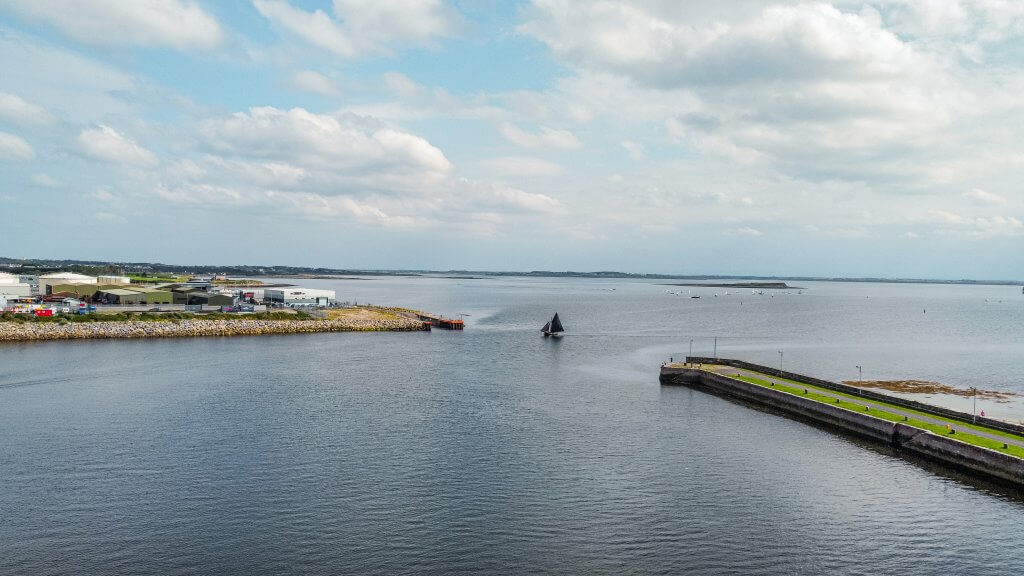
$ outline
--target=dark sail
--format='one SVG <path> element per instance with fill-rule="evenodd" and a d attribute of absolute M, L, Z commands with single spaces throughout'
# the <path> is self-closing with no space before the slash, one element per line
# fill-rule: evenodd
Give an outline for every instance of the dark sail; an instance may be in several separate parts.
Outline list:
<path fill-rule="evenodd" d="M 551 322 L 549 321 L 550 322 L 546 323 L 542 329 L 542 332 L 547 333 L 549 333 L 551 328 Z"/>
<path fill-rule="evenodd" d="M 550 323 L 550 332 L 555 333 L 560 332 L 564 332 L 564 329 L 560 321 L 557 313 L 556 313 Z"/>

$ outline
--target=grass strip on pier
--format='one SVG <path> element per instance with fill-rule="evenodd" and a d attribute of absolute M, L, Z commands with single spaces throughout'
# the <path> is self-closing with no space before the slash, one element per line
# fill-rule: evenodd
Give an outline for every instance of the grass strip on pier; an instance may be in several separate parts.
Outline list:
<path fill-rule="evenodd" d="M 777 381 L 781 381 L 805 388 L 821 390 L 836 396 L 840 396 L 863 402 L 868 401 L 905 412 L 929 418 L 937 418 L 955 425 L 959 428 L 966 428 L 1001 436 L 1017 441 L 1024 442 L 1024 436 L 1001 430 L 991 428 L 962 420 L 943 416 L 926 412 L 912 408 L 900 406 L 869 398 L 845 392 L 828 389 L 818 386 L 786 378 L 764 375 Z"/>
<path fill-rule="evenodd" d="M 775 389 L 792 395 L 810 399 L 855 412 L 864 413 L 864 399 L 827 389 L 828 395 L 818 392 L 826 389 L 782 378 L 777 379 L 800 387 L 796 387 L 777 383 L 773 386 L 771 381 L 748 376 L 729 374 L 720 374 L 725 376 L 763 387 Z M 871 399 L 874 403 L 900 410 L 922 414 L 947 421 L 957 429 L 954 439 L 970 444 L 994 450 L 1024 459 L 1024 447 L 1010 444 L 1004 449 L 999 441 L 963 432 L 959 427 L 967 423 L 879 402 Z M 917 428 L 930 431 L 943 436 L 950 436 L 946 426 L 907 417 L 905 421 L 903 415 L 890 412 L 871 406 L 866 412 L 872 416 L 890 421 L 902 423 Z M 969 427 L 1024 442 L 1024 438 L 992 429 L 976 426 Z M 835 396 L 848 397 L 861 403 L 839 398 L 837 403 Z M 806 389 L 807 393 L 802 392 Z"/>

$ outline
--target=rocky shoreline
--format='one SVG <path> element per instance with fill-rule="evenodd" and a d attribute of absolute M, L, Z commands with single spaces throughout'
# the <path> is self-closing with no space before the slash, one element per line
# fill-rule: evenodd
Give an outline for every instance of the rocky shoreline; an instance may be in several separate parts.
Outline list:
<path fill-rule="evenodd" d="M 312 333 L 323 332 L 418 331 L 425 330 L 421 321 L 405 317 L 365 319 L 361 318 L 294 320 L 226 319 L 207 320 L 201 319 L 150 321 L 131 321 L 53 323 L 31 322 L 0 322 L 0 342 L 81 339 L 150 338 Z"/>

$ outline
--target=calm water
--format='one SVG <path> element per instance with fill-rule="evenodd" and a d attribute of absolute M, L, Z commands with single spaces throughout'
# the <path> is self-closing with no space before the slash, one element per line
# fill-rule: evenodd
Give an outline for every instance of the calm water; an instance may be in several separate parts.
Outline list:
<path fill-rule="evenodd" d="M 850 380 L 862 364 L 865 378 L 920 378 L 1024 392 L 1024 299 L 1019 288 L 807 283 L 802 295 L 751 296 L 748 291 L 701 290 L 699 300 L 665 294 L 666 287 L 641 281 L 385 279 L 305 282 L 338 289 L 340 298 L 409 306 L 450 314 L 469 313 L 465 333 L 339 334 L 148 341 L 49 343 L 0 346 L 0 574 L 552 573 L 1020 574 L 1024 569 L 1024 499 L 799 423 L 682 388 L 660 388 L 657 367 L 670 356 L 711 352 L 717 335 L 719 354 L 775 364 L 817 375 Z M 544 340 L 537 330 L 557 309 L 571 334 L 560 341 Z M 1011 412 L 1017 407 L 990 405 L 987 410 Z"/>

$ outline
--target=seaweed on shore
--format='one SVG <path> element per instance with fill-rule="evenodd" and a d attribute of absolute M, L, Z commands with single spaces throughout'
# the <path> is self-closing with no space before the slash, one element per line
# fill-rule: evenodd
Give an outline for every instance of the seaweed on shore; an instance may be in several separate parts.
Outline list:
<path fill-rule="evenodd" d="M 864 388 L 879 389 L 894 392 L 917 394 L 944 394 L 958 396 L 967 398 L 976 396 L 980 398 L 993 400 L 1002 403 L 1008 403 L 1013 397 L 1020 396 L 1016 392 L 988 390 L 969 388 L 961 388 L 936 382 L 921 380 L 872 380 L 854 381 L 843 381 L 847 385 Z"/>

